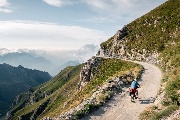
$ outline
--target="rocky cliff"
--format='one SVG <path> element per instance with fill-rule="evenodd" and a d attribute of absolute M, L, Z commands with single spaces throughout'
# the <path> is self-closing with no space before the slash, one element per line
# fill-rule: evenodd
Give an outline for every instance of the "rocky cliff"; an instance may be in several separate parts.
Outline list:
<path fill-rule="evenodd" d="M 156 50 L 152 51 L 152 52 L 147 49 L 143 48 L 145 49 L 140 50 L 135 47 L 136 48 L 129 49 L 126 44 L 127 44 L 128 41 L 130 41 L 132 40 L 127 37 L 129 33 L 130 33 L 127 26 L 125 26 L 120 30 L 118 30 L 116 34 L 107 41 L 101 44 L 101 47 L 97 55 L 99 56 L 112 57 L 121 58 L 119 59 L 136 60 L 143 61 L 151 63 L 155 63 L 160 64 L 160 60 L 158 60 L 159 54 Z M 137 37 L 138 39 L 138 36 Z"/>
<path fill-rule="evenodd" d="M 95 71 L 96 71 L 98 66 L 100 65 L 100 58 L 96 57 L 92 57 L 92 58 L 88 60 L 82 68 L 80 74 L 80 81 L 78 85 L 78 89 L 80 89 L 80 90 L 92 79 L 95 74 L 94 70 Z"/>

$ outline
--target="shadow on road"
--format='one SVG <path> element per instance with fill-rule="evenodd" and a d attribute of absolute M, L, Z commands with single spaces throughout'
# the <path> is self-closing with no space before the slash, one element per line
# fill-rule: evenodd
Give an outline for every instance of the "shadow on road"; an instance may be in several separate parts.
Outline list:
<path fill-rule="evenodd" d="M 155 98 L 151 97 L 147 99 L 143 99 L 139 100 L 140 102 L 140 104 L 147 104 L 154 103 L 155 102 Z"/>

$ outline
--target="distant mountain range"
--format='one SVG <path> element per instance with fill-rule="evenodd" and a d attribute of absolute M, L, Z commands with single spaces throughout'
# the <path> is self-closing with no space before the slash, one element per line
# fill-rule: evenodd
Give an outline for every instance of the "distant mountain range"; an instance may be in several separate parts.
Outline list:
<path fill-rule="evenodd" d="M 21 65 L 27 68 L 40 70 L 45 71 L 50 71 L 55 72 L 58 67 L 48 60 L 47 60 L 44 58 L 39 56 L 35 56 L 27 53 L 20 53 L 16 52 L 14 53 L 9 53 L 2 56 L 0 56 L 0 63 L 5 63 L 9 64 L 13 66 L 17 66 Z"/>
<path fill-rule="evenodd" d="M 96 46 L 92 44 L 88 45 L 86 45 L 81 48 L 77 50 L 46 50 L 40 49 L 36 50 L 26 49 L 17 49 L 19 50 L 12 49 L 12 50 L 4 48 L 0 48 L 0 64 L 6 63 L 16 67 L 20 65 L 21 65 L 27 68 L 40 70 L 42 71 L 46 71 L 50 73 L 53 76 L 57 75 L 62 69 L 68 66 L 74 66 L 81 63 L 85 61 L 90 57 L 96 54 L 99 48 Z"/>
<path fill-rule="evenodd" d="M 37 86 L 51 79 L 51 77 L 49 73 L 40 71 L 38 70 L 33 70 L 25 68 L 22 66 L 14 67 L 10 65 L 6 64 L 0 64 L 0 117 L 5 114 L 10 106 L 17 95 L 23 92 L 28 91 L 29 88 Z"/>

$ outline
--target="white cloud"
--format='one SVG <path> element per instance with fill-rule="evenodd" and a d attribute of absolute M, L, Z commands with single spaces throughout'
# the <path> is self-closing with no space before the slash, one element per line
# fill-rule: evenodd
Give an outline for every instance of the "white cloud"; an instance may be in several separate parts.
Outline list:
<path fill-rule="evenodd" d="M 153 9 L 159 5 L 166 1 L 166 0 L 129 0 L 84 0 L 84 4 L 85 2 L 89 7 L 89 8 L 93 10 L 96 14 L 95 16 L 91 18 L 91 21 L 94 22 L 98 23 L 105 22 L 115 22 L 119 21 L 123 24 L 127 24 L 138 17 L 142 16 L 143 15 L 149 11 Z M 90 20 L 90 18 L 87 19 Z"/>
<path fill-rule="evenodd" d="M 0 12 L 8 13 L 12 13 L 14 11 L 9 9 L 4 8 L 0 8 Z"/>
<path fill-rule="evenodd" d="M 50 5 L 59 7 L 63 5 L 65 3 L 61 0 L 42 0 L 45 2 Z"/>
<path fill-rule="evenodd" d="M 88 6 L 89 9 L 93 11 L 94 15 L 95 16 L 91 16 L 91 18 L 83 19 L 83 21 L 88 22 L 96 23 L 107 22 L 124 21 L 128 21 L 123 23 L 124 24 L 126 24 L 139 17 L 156 7 L 166 1 L 166 0 L 126 0 L 42 0 L 45 2 L 51 5 L 60 7 L 66 5 L 72 4 L 77 5 L 79 4 L 84 5 L 84 4 Z M 82 19 L 78 20 L 76 21 L 82 21 Z"/>
<path fill-rule="evenodd" d="M 29 21 L 0 21 L 0 44 L 1 42 L 0 47 L 7 48 L 40 48 L 61 49 L 75 49 L 79 48 L 85 44 L 90 44 L 94 43 L 95 45 L 99 45 L 101 42 L 106 40 L 109 36 L 107 36 L 101 31 L 96 30 L 87 28 L 85 28 L 78 26 L 64 26 L 56 24 L 49 23 L 45 23 Z"/>
<path fill-rule="evenodd" d="M 8 6 L 9 4 L 7 0 L 0 0 L 0 7 Z"/>
<path fill-rule="evenodd" d="M 94 7 L 97 8 L 103 9 L 109 6 L 108 2 L 105 0 L 85 0 L 85 2 L 89 5 Z"/>
<path fill-rule="evenodd" d="M 8 13 L 12 13 L 14 11 L 10 9 L 9 10 L 10 2 L 9 4 L 8 0 L 0 0 L 0 12 Z"/>

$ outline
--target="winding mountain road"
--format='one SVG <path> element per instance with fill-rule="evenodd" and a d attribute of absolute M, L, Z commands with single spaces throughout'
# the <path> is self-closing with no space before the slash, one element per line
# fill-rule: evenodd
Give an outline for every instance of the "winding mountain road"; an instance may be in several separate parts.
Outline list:
<path fill-rule="evenodd" d="M 134 101 L 136 102 L 132 102 L 131 103 L 130 98 L 128 91 L 129 91 L 127 87 L 125 87 L 123 88 L 123 92 L 120 94 L 115 95 L 112 99 L 101 108 L 96 111 L 88 116 L 87 116 L 81 120 L 138 120 L 139 118 L 139 114 L 147 107 L 153 104 L 155 100 L 155 98 L 160 87 L 160 83 L 162 76 L 162 74 L 160 70 L 155 66 L 154 65 L 142 62 L 139 62 L 135 61 L 135 63 L 137 63 L 143 66 L 145 70 L 144 71 L 141 78 L 138 82 L 141 86 L 138 91 L 139 91 L 139 98 Z"/>

